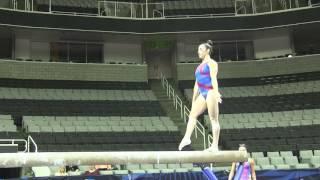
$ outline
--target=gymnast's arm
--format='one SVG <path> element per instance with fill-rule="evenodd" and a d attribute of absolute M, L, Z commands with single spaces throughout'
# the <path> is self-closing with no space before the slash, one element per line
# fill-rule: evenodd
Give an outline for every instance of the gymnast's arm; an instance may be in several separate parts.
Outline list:
<path fill-rule="evenodd" d="M 219 99 L 218 101 L 220 102 L 222 101 L 221 98 L 221 94 L 219 93 L 218 86 L 217 76 L 218 70 L 218 63 L 217 63 L 214 61 L 208 63 L 210 70 L 210 75 L 212 83 L 213 89 L 215 93 L 214 93 L 216 97 L 220 98 Z"/>
<path fill-rule="evenodd" d="M 229 175 L 228 180 L 232 180 L 234 176 L 235 168 L 235 162 L 233 162 L 231 168 Z"/>
<path fill-rule="evenodd" d="M 251 171 L 251 178 L 252 180 L 256 180 L 256 175 L 254 167 L 254 163 L 255 164 L 253 159 L 249 158 L 249 160 L 248 160 L 250 164 L 251 169 L 250 167 Z"/>

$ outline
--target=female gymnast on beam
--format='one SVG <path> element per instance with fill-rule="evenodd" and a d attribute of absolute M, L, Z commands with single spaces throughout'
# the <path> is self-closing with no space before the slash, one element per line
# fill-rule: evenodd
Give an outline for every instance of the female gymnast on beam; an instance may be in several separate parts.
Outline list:
<path fill-rule="evenodd" d="M 222 102 L 221 96 L 218 90 L 217 74 L 218 72 L 218 63 L 209 56 L 212 54 L 212 49 L 213 43 L 210 39 L 206 43 L 199 44 L 198 51 L 198 55 L 202 62 L 198 66 L 195 72 L 196 81 L 194 87 L 193 92 L 192 105 L 185 134 L 179 146 L 179 150 L 181 151 L 183 147 L 191 144 L 191 136 L 194 129 L 196 125 L 198 116 L 201 115 L 207 108 L 208 113 L 211 123 L 213 139 L 212 145 L 206 150 L 213 151 L 218 151 L 218 144 L 220 131 L 220 127 L 218 119 L 219 111 L 219 103 L 223 103 Z"/>

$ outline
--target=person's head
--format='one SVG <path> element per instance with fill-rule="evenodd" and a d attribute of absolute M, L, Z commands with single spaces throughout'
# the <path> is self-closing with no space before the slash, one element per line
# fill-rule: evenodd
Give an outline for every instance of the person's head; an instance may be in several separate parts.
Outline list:
<path fill-rule="evenodd" d="M 96 167 L 94 166 L 90 166 L 89 169 L 89 171 L 95 171 L 96 169 Z"/>
<path fill-rule="evenodd" d="M 59 173 L 66 173 L 66 168 L 64 167 L 60 167 L 59 169 Z"/>
<path fill-rule="evenodd" d="M 210 56 L 212 53 L 213 46 L 213 42 L 210 40 L 209 40 L 205 43 L 203 43 L 199 45 L 198 50 L 198 56 L 202 61 L 206 56 Z"/>
<path fill-rule="evenodd" d="M 247 149 L 245 144 L 239 144 L 239 151 L 247 151 Z"/>

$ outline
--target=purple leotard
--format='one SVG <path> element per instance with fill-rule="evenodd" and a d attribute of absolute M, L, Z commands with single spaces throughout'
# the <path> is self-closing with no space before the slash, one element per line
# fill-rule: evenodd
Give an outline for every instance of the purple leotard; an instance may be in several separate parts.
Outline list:
<path fill-rule="evenodd" d="M 245 162 L 241 165 L 238 163 L 237 162 L 236 169 L 237 169 L 236 175 L 234 180 L 250 180 L 251 178 L 251 167 L 249 162 Z M 243 170 L 241 172 L 237 170 L 240 170 L 241 169 Z M 239 166 L 243 166 L 242 168 L 239 168 Z M 242 174 L 237 174 L 240 173 Z"/>

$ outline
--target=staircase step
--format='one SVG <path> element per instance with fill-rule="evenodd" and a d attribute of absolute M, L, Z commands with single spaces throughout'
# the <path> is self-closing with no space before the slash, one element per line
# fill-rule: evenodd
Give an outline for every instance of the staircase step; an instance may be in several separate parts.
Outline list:
<path fill-rule="evenodd" d="M 177 126 L 180 131 L 180 134 L 183 136 L 186 130 L 186 124 L 181 118 L 180 112 L 176 110 L 174 106 L 173 105 L 173 100 L 168 98 L 166 91 L 162 86 L 160 81 L 161 80 L 157 81 L 152 80 L 151 82 L 150 80 L 150 86 L 152 90 L 157 98 L 161 106 L 166 113 L 170 118 Z M 204 149 L 203 144 L 203 139 L 204 138 L 199 135 L 197 139 L 193 135 L 192 138 L 192 145 L 193 149 L 199 150 L 203 150 Z M 180 90 L 175 87 L 174 87 L 179 97 L 183 97 L 181 92 L 180 91 Z M 184 104 L 186 104 L 184 98 L 182 100 Z"/>

